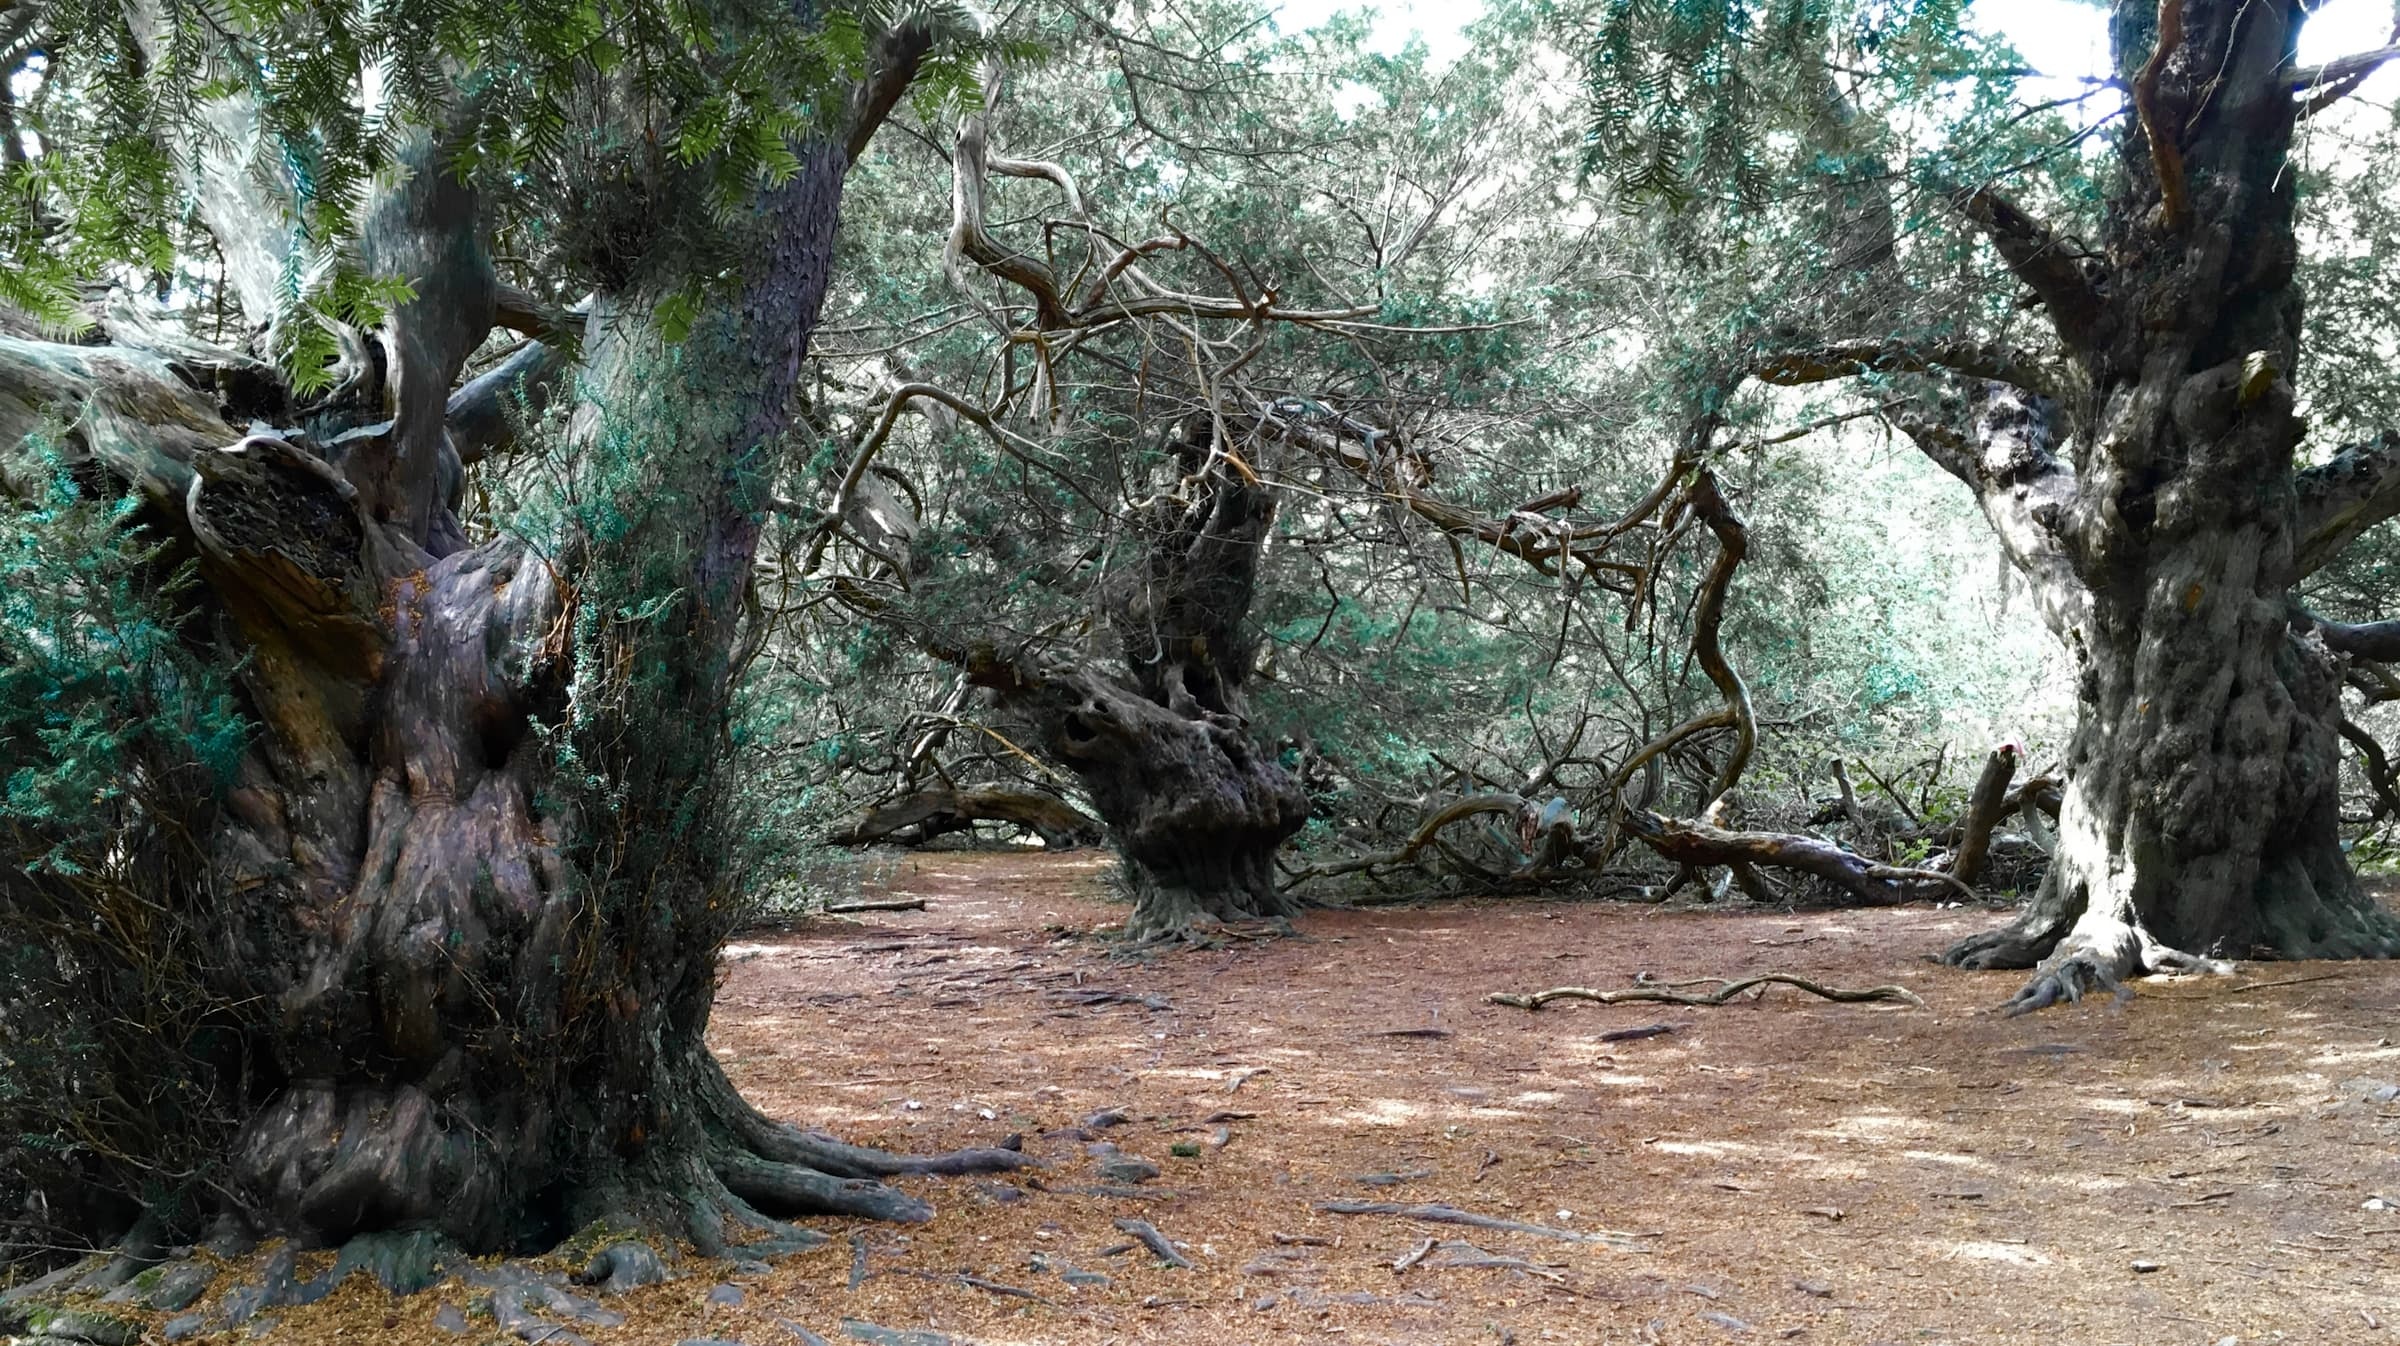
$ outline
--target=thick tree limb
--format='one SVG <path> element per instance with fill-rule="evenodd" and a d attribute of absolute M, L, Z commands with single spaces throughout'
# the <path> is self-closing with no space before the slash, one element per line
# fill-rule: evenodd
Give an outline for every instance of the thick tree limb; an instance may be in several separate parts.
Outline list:
<path fill-rule="evenodd" d="M 558 347 L 571 347 L 580 342 L 585 324 L 581 310 L 564 310 L 542 300 L 519 287 L 505 283 L 496 283 L 494 289 L 493 324 L 532 339 Z"/>
<path fill-rule="evenodd" d="M 2074 350 L 2090 349 L 2099 343 L 2107 310 L 2101 291 L 2085 268 L 2085 250 L 2072 246 L 1994 187 L 1988 184 L 1952 190 L 1949 201 L 1987 236 L 2015 275 L 2034 291 L 2063 340 Z"/>
<path fill-rule="evenodd" d="M 1638 809 L 1625 810 L 1623 830 L 1665 858 L 1698 868 L 1731 865 L 1760 865 L 1800 871 L 1825 880 L 1869 904 L 1892 905 L 1920 898 L 1945 885 L 1973 901 L 1974 890 L 1948 873 L 1882 865 L 1832 844 L 1807 835 L 1732 831 L 1705 823 L 1668 818 Z"/>
<path fill-rule="evenodd" d="M 411 297 L 391 311 L 386 326 L 392 420 L 389 432 L 363 440 L 343 465 L 367 514 L 403 540 L 437 558 L 465 547 L 452 511 L 460 480 L 460 461 L 446 434 L 445 419 L 453 385 L 466 361 L 493 328 L 500 284 L 484 242 L 482 211 L 476 191 L 445 166 L 452 138 L 420 131 L 408 135 L 399 157 L 402 179 L 376 196 L 363 222 L 361 240 L 367 266 L 376 274 L 403 279 L 411 285 Z"/>
<path fill-rule="evenodd" d="M 1485 1002 L 1536 1011 L 1552 1001 L 1569 999 L 1611 1004 L 1640 1002 L 1699 1007 L 1724 1006 L 1740 993 L 1768 984 L 1788 985 L 1830 1001 L 1850 1003 L 1890 1001 L 1926 1008 L 1920 997 L 1903 986 L 1887 985 L 1861 989 L 1846 989 L 1824 985 L 1792 974 L 1772 972 L 1720 982 L 1715 990 L 1704 993 L 1685 992 L 1674 987 L 1702 984 L 1706 981 L 1603 990 L 1577 987 L 1559 987 L 1526 994 L 1495 992 L 1486 995 Z"/>
<path fill-rule="evenodd" d="M 2296 115 L 2304 120 L 2356 92 L 2374 72 L 2390 61 L 2400 58 L 2400 25 L 2395 25 L 2392 44 L 2373 51 L 2351 54 L 2318 66 L 2297 68 L 2288 73 L 2288 88 L 2293 94 L 2306 95 Z"/>
<path fill-rule="evenodd" d="M 2338 652 L 2381 663 L 2400 662 L 2400 619 L 2360 624 L 2331 622 L 2315 618 L 2315 628 L 2328 647 Z"/>
<path fill-rule="evenodd" d="M 1873 373 L 1919 373 L 1944 369 L 1978 378 L 2005 382 L 2046 397 L 2057 397 L 2062 378 L 2054 367 L 2024 351 L 1993 343 L 1953 340 L 1905 342 L 1856 339 L 1766 355 L 1753 372 L 1761 381 L 1784 386 L 1796 386 Z"/>
<path fill-rule="evenodd" d="M 2369 786 L 2377 801 L 2375 812 L 2376 817 L 2400 818 L 2400 776 L 2396 776 L 2393 764 L 2379 742 L 2362 727 L 2347 717 L 2338 724 L 2338 732 L 2359 751 Z"/>
<path fill-rule="evenodd" d="M 45 486 L 51 465 L 26 453 L 28 437 L 49 432 L 66 466 L 93 461 L 137 492 L 147 505 L 180 522 L 196 455 L 232 443 L 240 435 L 219 416 L 210 400 L 177 376 L 166 359 L 123 347 L 88 347 L 0 337 L 0 493 L 25 499 Z"/>
<path fill-rule="evenodd" d="M 881 34 L 871 55 L 869 75 L 853 90 L 843 142 L 847 161 L 853 164 L 864 154 L 875 133 L 903 97 L 938 37 L 933 20 L 917 17 Z"/>
<path fill-rule="evenodd" d="M 2400 436 L 2388 431 L 2367 442 L 2344 446 L 2326 463 L 2294 474 L 2298 511 L 2292 580 L 2302 578 L 2325 566 L 2363 532 L 2400 514 Z"/>
<path fill-rule="evenodd" d="M 2315 92 L 2322 85 L 2362 78 L 2394 60 L 2400 58 L 2400 45 L 2388 45 L 2379 49 L 2346 55 L 2320 65 L 2294 68 L 2287 77 L 2288 88 L 2295 93 Z"/>
<path fill-rule="evenodd" d="M 2056 404 L 1995 383 L 1976 390 L 1972 433 L 1962 433 L 1949 418 L 1916 408 L 1895 413 L 1889 421 L 1911 439 L 1926 456 L 1972 488 L 1981 509 L 2011 562 L 2029 579 L 2046 625 L 2072 648 L 2080 641 L 2091 603 L 2071 534 L 2080 492 L 2075 470 L 2054 453 Z"/>
<path fill-rule="evenodd" d="M 459 387 L 447 400 L 444 416 L 453 447 L 463 467 L 515 447 L 520 416 L 539 416 L 545 409 L 571 363 L 564 349 L 540 341 L 528 342 L 496 366 Z"/>

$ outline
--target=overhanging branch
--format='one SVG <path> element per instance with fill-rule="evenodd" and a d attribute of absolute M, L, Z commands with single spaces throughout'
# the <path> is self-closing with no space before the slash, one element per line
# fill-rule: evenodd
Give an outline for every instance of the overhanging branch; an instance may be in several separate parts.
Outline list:
<path fill-rule="evenodd" d="M 1927 457 L 1974 490 L 1979 505 L 2010 561 L 2029 579 L 2046 626 L 2073 646 L 2088 619 L 2089 601 L 2072 535 L 2079 489 L 2074 469 L 2053 452 L 2052 405 L 2003 384 L 1986 384 L 1977 393 L 1971 430 L 1928 407 L 1903 408 L 1888 417 L 1889 423 L 1909 437 Z"/>
<path fill-rule="evenodd" d="M 2400 436 L 2388 431 L 2367 442 L 2345 446 L 2325 464 L 2294 474 L 2297 510 L 2292 580 L 2303 578 L 2326 565 L 2363 532 L 2400 514 Z"/>
<path fill-rule="evenodd" d="M 2374 72 L 2394 59 L 2400 59 L 2400 24 L 2396 24 L 2393 33 L 2393 43 L 2377 50 L 2344 56 L 2317 66 L 2297 68 L 2289 72 L 2287 86 L 2292 93 L 2305 96 L 2297 114 L 2301 118 L 2312 116 L 2356 92 Z"/>
<path fill-rule="evenodd" d="M 1994 343 L 1959 340 L 1901 341 L 1849 340 L 1773 353 L 1763 358 L 1753 372 L 1761 381 L 1782 386 L 1797 386 L 1872 373 L 1921 373 L 1946 370 L 1978 378 L 2009 383 L 2045 397 L 2057 398 L 2060 382 L 2056 368 L 2023 351 Z"/>
<path fill-rule="evenodd" d="M 1987 236 L 2015 275 L 2035 292 L 2057 331 L 2071 349 L 2088 349 L 2098 344 L 2107 310 L 2098 285 L 2086 269 L 2087 251 L 2068 242 L 1990 184 L 1951 190 L 1949 201 Z"/>
<path fill-rule="evenodd" d="M 883 124 L 915 78 L 924 59 L 931 51 L 937 36 L 933 20 L 919 18 L 887 31 L 878 39 L 870 59 L 869 75 L 853 90 L 844 138 L 846 160 L 854 164 L 865 152 L 876 130 Z"/>

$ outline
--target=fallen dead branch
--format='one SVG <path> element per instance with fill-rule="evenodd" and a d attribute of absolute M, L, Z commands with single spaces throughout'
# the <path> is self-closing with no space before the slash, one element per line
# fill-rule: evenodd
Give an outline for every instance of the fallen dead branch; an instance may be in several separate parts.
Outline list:
<path fill-rule="evenodd" d="M 1024 791 L 997 789 L 929 789 L 873 807 L 833 832 L 827 839 L 830 844 L 855 846 L 882 843 L 917 845 L 949 833 L 968 830 L 980 822 L 1007 823 L 1039 837 L 1047 850 L 1064 850 L 1098 842 L 1102 830 L 1097 821 L 1056 797 Z"/>
<path fill-rule="evenodd" d="M 1579 1231 L 1527 1223 L 1463 1210 L 1446 1204 L 1424 1203 L 1403 1203 L 1338 1200 L 1318 1203 L 1315 1208 L 1322 1213 L 1347 1216 L 1372 1215 L 1391 1216 L 1431 1223 L 1459 1225 L 1524 1234 L 1572 1242 L 1596 1244 L 1627 1252 L 1650 1252 L 1639 1240 L 1656 1236 L 1619 1231 Z"/>
<path fill-rule="evenodd" d="M 1948 887 L 1970 901 L 1979 900 L 1973 888 L 1947 872 L 1882 865 L 1833 844 L 1805 835 L 1734 831 L 1706 823 L 1670 818 L 1635 809 L 1626 809 L 1623 820 L 1625 831 L 1665 858 L 1696 868 L 1743 864 L 1795 870 L 1818 877 L 1872 905 L 1894 905 L 1922 896 L 1927 887 Z"/>
<path fill-rule="evenodd" d="M 829 914 L 844 914 L 878 912 L 891 912 L 927 909 L 927 899 L 923 898 L 867 900 L 826 905 L 822 910 Z"/>
<path fill-rule="evenodd" d="M 1859 989 L 1834 988 L 1789 973 L 1764 973 L 1736 980 L 1722 980 L 1713 992 L 1693 993 L 1674 988 L 1706 984 L 1709 979 L 1665 985 L 1644 985 L 1610 990 L 1576 987 L 1556 987 L 1528 994 L 1493 992 L 1484 997 L 1487 1002 L 1535 1011 L 1556 999 L 1586 1000 L 1606 1004 L 1645 1002 L 1701 1007 L 1723 1006 L 1743 992 L 1769 984 L 1788 985 L 1830 1001 L 1850 1003 L 1894 1000 L 1925 1009 L 1923 1000 L 1904 986 L 1888 985 Z"/>
<path fill-rule="evenodd" d="M 982 1277 L 966 1272 L 950 1273 L 904 1268 L 898 1269 L 897 1274 L 928 1280 L 959 1285 L 1005 1297 L 1022 1299 L 1045 1304 L 1052 1302 L 1048 1298 L 1035 1291 Z"/>

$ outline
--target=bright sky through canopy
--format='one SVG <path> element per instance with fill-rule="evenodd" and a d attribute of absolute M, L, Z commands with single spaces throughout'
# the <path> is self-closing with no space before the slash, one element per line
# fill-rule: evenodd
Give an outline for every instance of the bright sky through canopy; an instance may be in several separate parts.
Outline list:
<path fill-rule="evenodd" d="M 1971 21 L 2005 35 L 2036 69 L 2065 78 L 2109 75 L 2107 9 L 2089 0 L 1982 0 L 1971 8 Z M 1412 35 L 1423 38 L 1436 64 L 1446 64 L 1466 47 L 1462 29 L 1482 11 L 1480 0 L 1390 0 L 1366 6 L 1348 0 L 1290 0 L 1278 7 L 1278 24 L 1287 34 L 1317 26 L 1338 12 L 1374 11 L 1376 47 L 1388 53 L 1397 53 Z M 2303 33 L 2301 61 L 2312 64 L 2385 46 L 2392 36 L 2395 14 L 2391 0 L 2330 0 L 2308 23 Z M 2386 104 L 2400 91 L 2400 68 L 2386 67 L 2358 96 Z"/>

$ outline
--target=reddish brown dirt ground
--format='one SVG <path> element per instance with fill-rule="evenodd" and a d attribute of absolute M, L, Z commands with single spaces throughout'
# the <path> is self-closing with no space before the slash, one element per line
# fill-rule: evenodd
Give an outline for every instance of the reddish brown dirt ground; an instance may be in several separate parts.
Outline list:
<path fill-rule="evenodd" d="M 1977 910 L 1717 913 L 1518 901 L 1311 915 L 1296 938 L 1126 963 L 1081 934 L 1114 921 L 1098 858 L 947 854 L 904 860 L 888 886 L 931 907 L 744 938 L 729 951 L 713 1041 L 736 1082 L 772 1115 L 891 1148 L 937 1151 L 1018 1133 L 1046 1166 L 1004 1179 L 907 1179 L 940 1213 L 912 1229 L 814 1221 L 837 1240 L 748 1283 L 745 1306 L 709 1309 L 705 1273 L 631 1296 L 627 1327 L 586 1333 L 597 1346 L 660 1346 L 694 1336 L 794 1344 L 786 1319 L 842 1342 L 844 1320 L 946 1332 L 979 1343 L 1230 1343 L 1332 1340 L 1399 1343 L 2330 1343 L 2386 1341 L 2400 1315 L 2400 1102 L 2375 1090 L 2400 1078 L 2400 965 L 2254 964 L 2232 979 L 2143 984 L 2128 1004 L 2083 1005 L 2010 1021 L 1989 1013 L 2019 977 L 1944 971 L 1921 956 L 1999 917 Z M 1898 981 L 1928 1006 L 1825 1003 L 1786 989 L 1721 1009 L 1559 1004 L 1537 1014 L 1483 1003 L 1485 992 L 1769 971 L 1856 986 Z M 270 1333 L 284 1339 L 435 1340 L 429 1314 L 455 1287 L 390 1306 L 361 1280 Z M 1570 1230 L 1631 1232 L 1638 1250 L 1317 1210 L 1338 1198 L 1437 1203 Z M 1129 1118 L 1100 1134 L 1165 1170 L 1137 1196 L 1104 1194 L 1086 1145 L 1061 1131 L 1106 1108 Z M 1117 1247 L 1123 1217 L 1146 1219 L 1186 1248 L 1190 1271 Z M 1405 1272 L 1393 1266 L 1431 1236 L 1525 1261 L 1531 1270 L 1445 1267 L 1468 1252 L 1448 1242 Z M 961 1271 L 1040 1296 L 1020 1299 L 957 1281 Z M 1672 1034 L 1609 1042 L 1608 1031 L 1660 1023 Z M 1107 1273 L 1107 1285 L 1067 1285 L 1061 1266 Z M 848 1287 L 857 1246 L 873 1274 Z"/>

